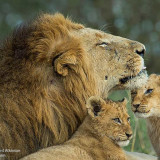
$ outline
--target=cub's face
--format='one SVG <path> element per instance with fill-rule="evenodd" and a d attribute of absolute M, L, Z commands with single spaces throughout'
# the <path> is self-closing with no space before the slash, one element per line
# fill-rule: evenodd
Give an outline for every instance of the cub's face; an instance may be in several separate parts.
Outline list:
<path fill-rule="evenodd" d="M 143 57 L 145 52 L 145 48 L 144 45 L 138 42 L 134 41 L 124 38 L 105 33 L 101 31 L 88 28 L 84 28 L 76 32 L 76 36 L 78 36 L 81 41 L 90 61 L 90 63 L 95 72 L 97 76 L 97 79 L 101 80 L 101 84 L 108 86 L 113 84 L 111 88 L 116 85 L 116 88 L 137 88 L 141 86 L 146 83 L 147 79 L 147 74 L 145 68 L 144 61 Z"/>
<path fill-rule="evenodd" d="M 135 114 L 136 116 L 141 118 L 145 118 L 153 116 L 160 116 L 160 76 L 153 74 L 149 77 L 147 84 L 145 85 L 141 88 L 136 90 L 132 90 L 131 92 L 132 100 L 132 110 Z"/>
<path fill-rule="evenodd" d="M 109 138 L 115 143 L 120 146 L 124 146 L 128 145 L 130 140 L 132 137 L 132 130 L 130 124 L 130 118 L 127 112 L 126 107 L 126 100 L 122 101 L 124 102 L 120 102 L 104 101 L 103 99 L 95 97 L 91 97 L 89 101 L 88 110 L 89 113 L 92 117 L 93 123 L 95 128 L 98 135 L 99 136 L 105 136 Z"/>

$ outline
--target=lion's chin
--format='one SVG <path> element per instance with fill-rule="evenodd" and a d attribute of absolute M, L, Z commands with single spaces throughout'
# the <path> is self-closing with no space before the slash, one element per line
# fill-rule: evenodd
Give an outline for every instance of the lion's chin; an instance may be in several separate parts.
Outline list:
<path fill-rule="evenodd" d="M 139 112 L 134 112 L 135 116 L 138 118 L 147 118 L 151 116 L 151 113 L 149 112 L 145 113 Z"/>
<path fill-rule="evenodd" d="M 141 87 L 146 84 L 148 79 L 148 75 L 146 70 L 144 70 L 141 72 L 136 76 L 127 80 L 124 84 L 121 84 L 121 88 L 130 89 L 130 90 L 137 89 Z"/>
<path fill-rule="evenodd" d="M 117 144 L 121 147 L 127 146 L 128 145 L 130 141 L 128 140 L 124 140 L 126 141 L 118 141 Z"/>

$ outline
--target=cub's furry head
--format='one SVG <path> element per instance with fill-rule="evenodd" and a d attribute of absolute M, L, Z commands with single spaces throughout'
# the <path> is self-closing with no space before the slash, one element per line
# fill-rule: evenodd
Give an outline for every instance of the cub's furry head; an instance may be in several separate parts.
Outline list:
<path fill-rule="evenodd" d="M 91 118 L 93 123 L 93 128 L 97 131 L 95 131 L 98 135 L 99 136 L 106 136 L 112 140 L 117 144 L 120 146 L 124 146 L 128 145 L 129 141 L 132 137 L 132 132 L 130 124 L 130 118 L 127 112 L 126 106 L 127 100 L 125 99 L 120 102 L 113 102 L 110 100 L 108 100 L 106 101 L 101 98 L 97 97 L 91 97 L 88 102 L 87 109 L 88 107 L 88 113 Z"/>
<path fill-rule="evenodd" d="M 160 76 L 155 74 L 151 74 L 149 78 L 147 84 L 145 85 L 141 88 L 136 90 L 132 90 L 132 92 L 131 93 L 133 102 L 132 103 L 132 110 L 138 118 L 139 117 L 146 118 L 152 116 L 160 116 Z"/>

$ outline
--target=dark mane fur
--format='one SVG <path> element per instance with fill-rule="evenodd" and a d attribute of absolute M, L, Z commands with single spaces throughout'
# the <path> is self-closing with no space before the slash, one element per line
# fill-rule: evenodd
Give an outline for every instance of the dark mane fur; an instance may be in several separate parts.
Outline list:
<path fill-rule="evenodd" d="M 61 14 L 49 15 L 46 14 L 41 16 L 29 24 L 23 25 L 16 29 L 11 37 L 6 40 L 0 48 L 0 96 L 0 149 L 18 149 L 21 151 L 17 153 L 7 153 L 7 158 L 14 160 L 36 151 L 41 148 L 44 148 L 52 145 L 59 144 L 67 140 L 73 133 L 82 121 L 84 119 L 86 110 L 85 107 L 86 99 L 95 94 L 94 85 L 95 87 L 94 79 L 91 74 L 92 70 L 90 67 L 84 51 L 79 40 L 71 36 L 70 32 L 83 28 L 84 26 L 74 23 L 70 20 L 64 18 Z M 63 76 L 56 70 L 55 66 L 62 58 L 59 59 L 58 54 L 62 57 L 61 54 L 71 56 L 76 62 L 74 65 L 62 66 L 65 71 L 68 67 L 68 76 Z"/>

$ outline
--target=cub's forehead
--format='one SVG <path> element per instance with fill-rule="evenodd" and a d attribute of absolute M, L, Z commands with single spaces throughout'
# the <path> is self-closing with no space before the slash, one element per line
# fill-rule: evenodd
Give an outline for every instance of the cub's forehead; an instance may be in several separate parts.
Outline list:
<path fill-rule="evenodd" d="M 128 114 L 126 108 L 125 110 L 122 108 L 117 108 L 116 110 L 112 110 L 111 115 L 110 113 L 111 117 L 116 117 L 122 119 L 127 119 L 128 118 Z"/>
<path fill-rule="evenodd" d="M 152 78 L 149 78 L 146 85 L 142 86 L 139 90 L 140 91 L 147 89 L 155 89 L 158 87 L 156 86 L 160 84 L 160 80 L 156 79 L 155 80 L 152 76 Z"/>
<path fill-rule="evenodd" d="M 132 93 L 136 93 L 136 95 L 143 94 L 144 94 L 144 92 L 148 87 L 147 86 L 149 85 L 145 85 L 140 88 L 135 89 L 131 91 L 131 95 Z"/>
<path fill-rule="evenodd" d="M 113 102 L 111 105 L 110 111 L 111 109 L 114 113 L 119 114 L 120 114 L 120 115 L 124 113 L 124 114 L 127 113 L 126 105 L 125 105 L 120 102 Z"/>
<path fill-rule="evenodd" d="M 118 109 L 117 107 L 117 112 L 119 116 L 119 117 L 123 119 L 123 118 L 126 119 L 128 117 L 127 106 L 123 104 L 119 104 Z"/>
<path fill-rule="evenodd" d="M 155 83 L 149 82 L 148 80 L 147 84 L 146 84 L 140 88 L 138 89 L 132 90 L 132 92 L 136 92 L 138 96 L 139 95 L 143 95 L 144 94 L 146 90 L 151 89 L 156 89 L 157 88 L 157 84 Z"/>

